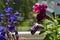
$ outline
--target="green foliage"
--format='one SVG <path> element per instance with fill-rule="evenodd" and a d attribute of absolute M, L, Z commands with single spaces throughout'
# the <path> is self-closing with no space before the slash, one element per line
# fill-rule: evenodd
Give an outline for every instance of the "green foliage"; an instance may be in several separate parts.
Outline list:
<path fill-rule="evenodd" d="M 42 40 L 50 40 L 49 36 L 51 35 L 49 34 L 47 34 L 45 38 Z"/>
<path fill-rule="evenodd" d="M 38 34 L 46 33 L 46 35 L 44 39 L 42 40 L 60 40 L 60 25 L 56 19 L 52 21 L 46 19 L 43 23 L 44 27 L 44 29 Z"/>
<path fill-rule="evenodd" d="M 20 24 L 25 27 L 29 27 L 30 26 L 28 21 L 25 20 L 25 21 Z"/>

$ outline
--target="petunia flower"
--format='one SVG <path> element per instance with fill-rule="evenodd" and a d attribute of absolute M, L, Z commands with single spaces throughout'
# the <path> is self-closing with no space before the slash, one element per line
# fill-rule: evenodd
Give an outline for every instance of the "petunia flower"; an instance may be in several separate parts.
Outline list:
<path fill-rule="evenodd" d="M 39 4 L 35 4 L 32 8 L 33 12 L 40 13 Z"/>
<path fill-rule="evenodd" d="M 46 10 L 48 6 L 46 4 L 42 4 L 36 3 L 35 6 L 34 4 L 32 8 L 33 12 L 40 13 L 41 11 L 41 10 L 45 9 Z"/>

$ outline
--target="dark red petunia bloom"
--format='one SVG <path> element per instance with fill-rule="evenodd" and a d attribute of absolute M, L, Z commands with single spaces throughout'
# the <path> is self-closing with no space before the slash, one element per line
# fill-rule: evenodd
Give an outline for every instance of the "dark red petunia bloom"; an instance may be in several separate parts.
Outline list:
<path fill-rule="evenodd" d="M 58 4 L 56 5 L 60 7 L 60 3 L 56 3 Z"/>

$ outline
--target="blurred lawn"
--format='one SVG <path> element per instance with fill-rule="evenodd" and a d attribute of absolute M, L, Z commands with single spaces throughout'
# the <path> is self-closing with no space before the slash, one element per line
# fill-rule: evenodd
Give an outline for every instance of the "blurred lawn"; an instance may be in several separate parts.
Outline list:
<path fill-rule="evenodd" d="M 21 27 L 17 27 L 17 30 L 20 31 L 29 31 L 30 29 L 30 27 L 25 27 L 19 26 Z"/>

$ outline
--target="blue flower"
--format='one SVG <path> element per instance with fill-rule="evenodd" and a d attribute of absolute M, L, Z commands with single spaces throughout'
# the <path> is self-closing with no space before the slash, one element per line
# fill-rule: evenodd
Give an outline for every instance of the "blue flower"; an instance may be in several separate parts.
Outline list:
<path fill-rule="evenodd" d="M 14 30 L 15 30 L 15 26 L 9 24 L 6 26 L 9 31 Z"/>
<path fill-rule="evenodd" d="M 5 15 L 4 14 L 0 14 L 0 17 L 4 17 Z"/>
<path fill-rule="evenodd" d="M 0 18 L 0 22 L 2 22 L 2 18 Z"/>
<path fill-rule="evenodd" d="M 6 11 L 7 13 L 12 11 L 13 9 L 13 8 L 8 6 L 4 9 L 5 13 Z"/>
<path fill-rule="evenodd" d="M 10 16 L 10 13 L 6 13 L 6 16 Z"/>
<path fill-rule="evenodd" d="M 2 35 L 0 35 L 0 40 L 6 40 L 6 38 Z"/>
<path fill-rule="evenodd" d="M 15 14 L 17 16 L 21 15 L 22 14 L 18 11 L 16 11 Z"/>
<path fill-rule="evenodd" d="M 4 31 L 5 28 L 4 27 L 0 25 L 0 32 Z"/>
<path fill-rule="evenodd" d="M 14 15 L 13 14 L 10 18 L 12 19 L 16 19 L 17 17 Z"/>
<path fill-rule="evenodd" d="M 19 11 L 16 11 L 15 14 L 20 14 Z"/>
<path fill-rule="evenodd" d="M 17 17 L 13 15 L 13 16 L 10 17 L 9 22 L 11 22 L 16 23 L 17 21 Z"/>

